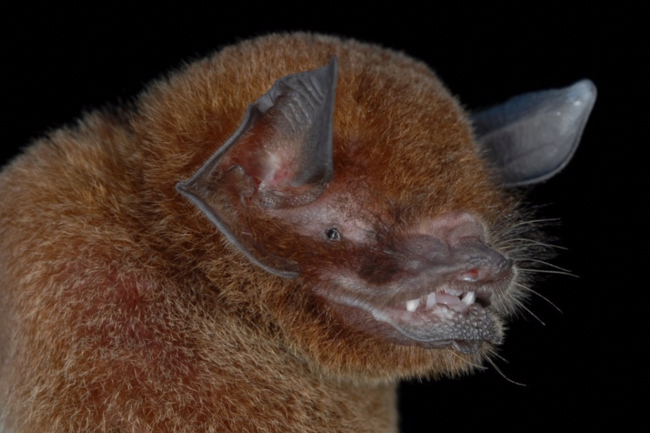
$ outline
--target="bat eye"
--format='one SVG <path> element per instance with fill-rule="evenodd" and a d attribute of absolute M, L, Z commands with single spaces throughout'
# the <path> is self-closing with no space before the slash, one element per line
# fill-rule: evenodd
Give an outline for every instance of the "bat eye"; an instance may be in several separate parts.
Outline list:
<path fill-rule="evenodd" d="M 341 236 L 339 232 L 336 228 L 330 228 L 325 231 L 325 235 L 328 241 L 329 240 L 330 241 L 337 242 L 341 240 Z"/>

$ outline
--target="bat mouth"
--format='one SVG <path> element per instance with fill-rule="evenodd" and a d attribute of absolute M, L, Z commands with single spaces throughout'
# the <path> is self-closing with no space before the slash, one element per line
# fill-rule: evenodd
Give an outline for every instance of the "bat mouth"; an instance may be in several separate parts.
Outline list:
<path fill-rule="evenodd" d="M 490 310 L 490 294 L 485 291 L 464 291 L 452 288 L 444 285 L 442 288 L 417 298 L 381 307 L 373 306 L 368 310 L 375 320 L 389 324 L 407 338 L 427 347 L 444 347 L 451 346 L 456 350 L 463 353 L 474 353 L 478 351 L 483 341 L 497 344 L 501 342 L 501 329 Z"/>
<path fill-rule="evenodd" d="M 435 290 L 413 299 L 382 304 L 343 296 L 328 300 L 344 309 L 342 317 L 353 326 L 399 344 L 416 345 L 433 349 L 450 347 L 461 353 L 470 354 L 476 353 L 484 343 L 500 344 L 502 340 L 502 326 L 490 307 L 491 291 L 485 289 L 463 290 L 444 285 Z"/>

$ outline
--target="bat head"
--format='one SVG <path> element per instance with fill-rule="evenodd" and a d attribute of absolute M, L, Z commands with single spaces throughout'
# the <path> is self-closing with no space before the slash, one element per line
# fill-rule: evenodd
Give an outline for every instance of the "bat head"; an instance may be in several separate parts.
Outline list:
<path fill-rule="evenodd" d="M 225 305 L 240 305 L 234 311 L 324 371 L 381 378 L 428 374 L 451 374 L 469 369 L 502 342 L 504 321 L 523 297 L 520 263 L 529 251 L 520 240 L 525 227 L 509 187 L 543 181 L 564 167 L 574 151 L 596 95 L 593 85 L 585 80 L 569 88 L 527 94 L 469 117 L 427 67 L 402 55 L 365 44 L 311 35 L 274 35 L 233 47 L 187 70 L 183 80 L 149 92 L 151 97 L 193 102 L 189 113 L 181 117 L 170 112 L 175 103 L 157 103 L 159 111 L 168 111 L 167 141 L 181 180 L 176 189 L 195 206 L 174 196 L 179 231 L 197 252 L 195 268 L 207 274 Z"/>

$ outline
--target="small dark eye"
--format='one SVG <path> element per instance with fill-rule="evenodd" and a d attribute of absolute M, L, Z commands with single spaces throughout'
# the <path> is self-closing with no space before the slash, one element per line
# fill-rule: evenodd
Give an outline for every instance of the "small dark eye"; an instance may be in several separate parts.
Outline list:
<path fill-rule="evenodd" d="M 328 241 L 329 240 L 330 241 L 337 242 L 341 240 L 341 236 L 339 232 L 336 228 L 330 228 L 325 231 L 325 235 Z"/>

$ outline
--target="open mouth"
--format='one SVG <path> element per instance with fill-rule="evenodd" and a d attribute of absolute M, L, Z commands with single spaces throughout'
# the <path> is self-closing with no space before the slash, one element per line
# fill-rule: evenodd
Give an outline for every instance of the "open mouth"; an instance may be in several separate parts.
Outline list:
<path fill-rule="evenodd" d="M 477 352 L 484 341 L 499 345 L 501 341 L 501 327 L 490 312 L 490 294 L 487 290 L 467 291 L 455 289 L 447 285 L 443 285 L 434 291 L 413 299 L 391 303 L 386 305 L 378 305 L 365 301 L 347 298 L 338 298 L 335 302 L 365 311 L 370 314 L 375 321 L 388 324 L 409 340 L 419 345 L 430 348 L 440 348 L 450 346 L 459 352 L 469 354 Z"/>

